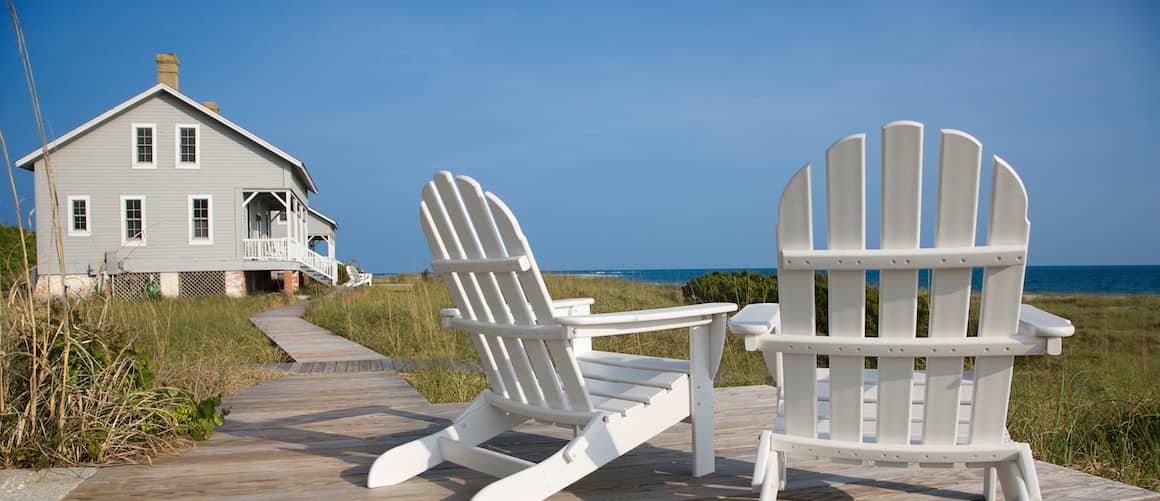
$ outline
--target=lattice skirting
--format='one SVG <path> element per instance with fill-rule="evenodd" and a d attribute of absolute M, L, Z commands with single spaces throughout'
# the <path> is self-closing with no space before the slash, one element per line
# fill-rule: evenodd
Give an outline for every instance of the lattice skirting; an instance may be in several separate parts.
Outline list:
<path fill-rule="evenodd" d="M 182 296 L 201 296 L 224 295 L 226 291 L 225 271 L 201 271 L 199 272 L 183 272 L 167 275 L 163 280 L 162 273 L 124 273 L 112 276 L 110 280 L 113 298 L 132 300 L 176 294 Z M 177 281 L 176 288 L 171 281 L 174 277 Z"/>
<path fill-rule="evenodd" d="M 179 275 L 179 290 L 181 296 L 199 296 L 222 295 L 226 293 L 225 272 L 221 271 L 204 271 L 200 272 L 181 272 Z"/>
<path fill-rule="evenodd" d="M 140 299 L 160 296 L 160 273 L 122 273 L 111 276 L 111 287 L 114 298 L 121 299 Z"/>

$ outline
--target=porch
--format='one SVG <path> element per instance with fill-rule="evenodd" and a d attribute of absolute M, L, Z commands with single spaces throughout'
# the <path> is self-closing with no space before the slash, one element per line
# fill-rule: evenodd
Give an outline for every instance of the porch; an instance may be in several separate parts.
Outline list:
<path fill-rule="evenodd" d="M 335 256 L 335 235 L 337 223 L 309 206 L 291 190 L 255 190 L 242 190 L 242 208 L 245 215 L 246 237 L 242 239 L 242 259 L 261 261 L 276 261 L 297 263 L 300 270 L 318 281 L 331 285 L 336 283 L 338 275 L 338 262 Z M 325 255 L 319 252 L 319 245 L 325 246 Z"/>

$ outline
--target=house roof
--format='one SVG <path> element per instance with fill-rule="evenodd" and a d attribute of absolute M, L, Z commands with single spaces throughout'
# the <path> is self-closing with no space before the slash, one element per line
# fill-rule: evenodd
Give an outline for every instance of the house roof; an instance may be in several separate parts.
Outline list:
<path fill-rule="evenodd" d="M 307 206 L 308 212 L 316 216 L 320 219 L 330 224 L 333 228 L 338 229 L 338 223 L 334 220 L 313 207 Z"/>
<path fill-rule="evenodd" d="M 167 93 L 195 109 L 210 117 L 291 164 L 296 168 L 305 181 L 309 191 L 317 193 L 317 188 L 303 162 L 278 148 L 219 114 L 212 111 L 196 101 L 164 84 L 159 83 L 145 91 L 123 102 L 57 138 L 48 144 L 49 151 L 53 151 L 116 116 L 149 98 L 162 93 Z M 36 161 L 43 157 L 43 149 L 39 148 L 17 160 L 16 166 L 32 171 Z"/>

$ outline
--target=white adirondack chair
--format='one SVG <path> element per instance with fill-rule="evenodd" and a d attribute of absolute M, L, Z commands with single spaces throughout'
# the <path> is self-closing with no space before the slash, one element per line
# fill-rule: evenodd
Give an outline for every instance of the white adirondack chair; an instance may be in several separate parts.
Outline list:
<path fill-rule="evenodd" d="M 432 268 L 443 276 L 458 308 L 443 311 L 445 325 L 465 331 L 473 340 L 489 385 L 450 426 L 436 433 L 388 450 L 375 461 L 368 476 L 368 487 L 398 484 L 446 460 L 500 478 L 476 494 L 473 499 L 542 499 L 562 489 L 680 421 L 691 417 L 693 436 L 693 475 L 702 476 L 714 471 L 712 384 L 722 354 L 727 314 L 738 307 L 730 302 L 616 313 L 587 314 L 591 299 L 552 301 L 526 239 L 512 213 L 495 194 L 485 193 L 474 179 L 441 171 L 424 187 L 420 209 L 421 222 L 434 258 Z M 529 419 L 574 430 L 574 438 L 556 453 L 537 464 L 477 446 Z M 690 328 L 691 362 L 591 350 L 591 337 L 656 331 L 677 328 Z"/>
<path fill-rule="evenodd" d="M 777 229 L 779 304 L 749 305 L 731 320 L 731 330 L 746 336 L 746 349 L 762 351 L 779 391 L 778 415 L 773 431 L 761 433 L 753 483 L 763 499 L 773 499 L 784 486 L 787 456 L 822 457 L 858 463 L 944 467 L 952 463 L 985 468 L 984 494 L 994 498 L 996 470 L 1007 499 L 1040 499 L 1040 492 L 1030 446 L 1009 439 L 1006 422 L 1014 356 L 1060 354 L 1062 339 L 1075 331 L 1069 321 L 1021 303 L 1029 230 L 1026 193 L 1019 177 L 1003 159 L 994 157 L 987 245 L 975 246 L 981 153 L 981 143 L 962 131 L 942 130 L 934 248 L 919 248 L 923 125 L 913 122 L 896 122 L 883 127 L 881 249 L 865 248 L 865 134 L 851 136 L 830 147 L 826 155 L 827 249 L 814 249 L 809 164 L 795 174 L 780 197 Z M 880 269 L 879 337 L 865 337 L 865 270 Z M 917 270 L 932 270 L 929 337 L 916 337 Z M 817 270 L 827 270 L 829 336 L 815 336 L 814 276 Z M 967 337 L 972 271 L 976 267 L 984 268 L 978 337 Z M 867 357 L 877 358 L 877 369 L 864 369 Z M 817 355 L 828 355 L 828 368 L 819 368 Z M 964 357 L 973 358 L 973 371 L 964 371 Z M 915 370 L 917 359 L 925 359 L 925 370 Z"/>
<path fill-rule="evenodd" d="M 345 264 L 349 279 L 344 285 L 350 287 L 356 287 L 366 285 L 371 285 L 373 278 L 373 273 L 362 272 L 353 264 Z"/>

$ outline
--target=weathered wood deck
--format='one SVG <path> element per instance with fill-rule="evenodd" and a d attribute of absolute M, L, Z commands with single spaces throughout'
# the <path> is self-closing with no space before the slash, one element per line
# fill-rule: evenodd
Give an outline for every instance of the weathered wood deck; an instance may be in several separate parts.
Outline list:
<path fill-rule="evenodd" d="M 299 362 L 286 365 L 293 373 L 224 399 L 231 412 L 223 426 L 208 440 L 181 455 L 158 458 L 153 465 L 102 468 L 70 494 L 71 499 L 467 499 L 492 479 L 479 473 L 446 464 L 399 485 L 371 490 L 364 487 L 369 466 L 380 452 L 443 427 L 467 404 L 430 404 L 390 369 L 392 363 L 370 350 L 340 338 L 357 349 L 334 340 L 335 335 L 297 318 L 301 308 L 270 311 L 254 321 Z M 550 499 L 664 499 L 755 498 L 749 489 L 758 432 L 773 422 L 773 389 L 765 385 L 715 389 L 717 473 L 699 479 L 691 478 L 690 425 L 678 424 Z M 787 499 L 980 499 L 982 471 L 960 469 L 934 470 L 870 468 L 791 458 Z M 1160 500 L 1159 494 L 1042 462 L 1037 464 L 1045 499 Z M 489 446 L 532 460 L 540 460 L 564 445 L 569 431 L 531 423 L 494 439 Z"/>
<path fill-rule="evenodd" d="M 304 363 L 317 362 L 379 360 L 386 358 L 376 352 L 302 319 L 306 303 L 299 303 L 266 311 L 254 316 L 250 320 L 296 362 Z"/>
<path fill-rule="evenodd" d="M 180 456 L 158 458 L 154 465 L 104 468 L 72 492 L 71 499 L 135 499 L 226 498 L 343 499 L 350 498 L 431 499 L 465 499 L 491 480 L 484 475 L 447 464 L 398 486 L 370 490 L 363 487 L 368 467 L 379 452 L 430 432 L 446 424 L 466 404 L 430 404 L 400 378 L 388 370 L 338 373 L 292 374 L 225 399 L 232 412 L 212 438 Z M 752 386 L 716 389 L 718 473 L 699 479 L 691 478 L 689 424 L 679 424 L 551 499 L 622 499 L 626 498 L 685 499 L 754 497 L 748 487 L 758 432 L 772 420 L 772 387 Z M 982 483 L 979 470 L 932 470 L 868 468 L 824 462 L 792 461 L 785 499 L 935 499 L 979 499 Z M 1155 493 L 1041 462 L 1038 468 L 1046 499 L 1160 499 Z M 562 445 L 569 433 L 552 427 L 525 425 L 490 442 L 494 447 L 535 460 L 546 456 Z"/>

